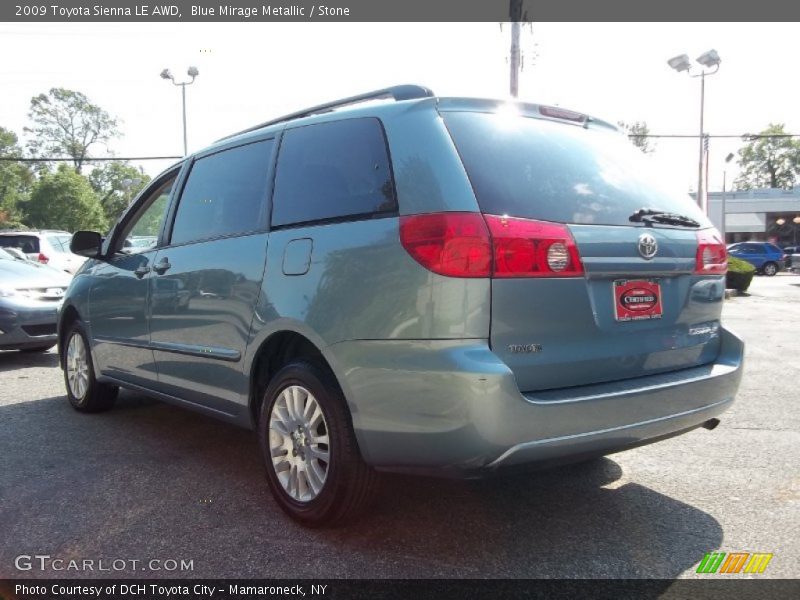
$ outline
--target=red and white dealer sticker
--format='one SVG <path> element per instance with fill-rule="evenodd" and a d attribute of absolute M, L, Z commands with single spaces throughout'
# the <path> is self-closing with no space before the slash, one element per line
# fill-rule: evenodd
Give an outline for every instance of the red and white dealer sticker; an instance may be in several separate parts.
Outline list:
<path fill-rule="evenodd" d="M 616 280 L 614 284 L 614 299 L 615 317 L 617 321 L 646 320 L 644 319 L 662 318 L 663 312 L 660 284 L 654 280 Z"/>

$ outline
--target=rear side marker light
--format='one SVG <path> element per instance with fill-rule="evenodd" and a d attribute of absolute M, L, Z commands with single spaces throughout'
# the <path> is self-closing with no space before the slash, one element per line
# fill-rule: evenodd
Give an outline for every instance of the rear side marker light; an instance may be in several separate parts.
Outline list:
<path fill-rule="evenodd" d="M 414 259 L 426 268 L 438 274 L 454 277 L 480 277 L 511 278 L 540 277 L 576 277 L 584 273 L 577 247 L 568 228 L 561 224 L 501 216 L 453 212 L 400 217 L 400 236 L 403 246 Z"/>
<path fill-rule="evenodd" d="M 727 250 L 719 232 L 716 229 L 712 228 L 696 232 L 698 244 L 696 256 L 695 274 L 712 275 L 727 273 Z"/>
<path fill-rule="evenodd" d="M 38 257 L 37 258 L 38 262 L 42 264 L 47 264 L 49 261 L 49 257 L 42 253 L 39 253 Z"/>

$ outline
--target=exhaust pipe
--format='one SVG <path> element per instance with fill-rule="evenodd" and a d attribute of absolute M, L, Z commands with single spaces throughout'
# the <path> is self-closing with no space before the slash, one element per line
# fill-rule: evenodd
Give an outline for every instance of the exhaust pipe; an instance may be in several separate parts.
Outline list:
<path fill-rule="evenodd" d="M 703 423 L 702 426 L 708 430 L 712 430 L 716 428 L 720 423 L 720 420 L 716 418 L 712 418 Z"/>

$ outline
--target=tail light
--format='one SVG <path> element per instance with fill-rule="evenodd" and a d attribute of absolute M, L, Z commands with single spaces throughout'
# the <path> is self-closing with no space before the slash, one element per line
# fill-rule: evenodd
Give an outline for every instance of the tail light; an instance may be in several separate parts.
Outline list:
<path fill-rule="evenodd" d="M 577 247 L 567 226 L 561 224 L 502 216 L 484 215 L 492 238 L 493 246 L 494 268 L 493 273 L 496 278 L 534 277 L 567 277 L 582 276 L 583 269 Z"/>
<path fill-rule="evenodd" d="M 715 228 L 697 231 L 697 236 L 698 246 L 696 256 L 695 274 L 711 274 L 725 274 L 727 271 L 727 250 L 719 232 Z"/>
<path fill-rule="evenodd" d="M 571 277 L 583 275 L 583 269 L 575 243 L 566 225 L 524 219 L 474 213 L 435 213 L 401 217 L 400 236 L 403 246 L 415 260 L 428 269 L 438 274 L 455 277 L 483 277 L 510 278 L 533 277 Z"/>
<path fill-rule="evenodd" d="M 479 213 L 452 213 L 437 213 L 400 217 L 400 234 L 401 242 L 409 254 L 424 267 L 438 274 L 454 277 L 489 277 L 491 267 L 491 242 L 486 225 Z"/>
<path fill-rule="evenodd" d="M 47 264 L 49 261 L 49 257 L 44 254 L 40 252 L 37 258 L 38 262 L 42 263 L 43 264 Z"/>

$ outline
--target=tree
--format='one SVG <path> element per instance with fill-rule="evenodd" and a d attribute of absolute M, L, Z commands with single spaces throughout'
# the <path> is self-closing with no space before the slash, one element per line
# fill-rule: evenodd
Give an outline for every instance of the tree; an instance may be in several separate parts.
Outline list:
<path fill-rule="evenodd" d="M 140 172 L 133 166 L 125 162 L 113 161 L 93 169 L 89 177 L 89 181 L 98 198 L 109 223 L 115 222 L 136 195 L 150 180 L 149 176 Z"/>
<path fill-rule="evenodd" d="M 103 231 L 107 230 L 107 221 L 97 197 L 87 179 L 62 163 L 54 173 L 45 173 L 34 186 L 30 198 L 25 204 L 25 221 L 33 228 L 61 229 L 73 232 L 80 229 Z"/>
<path fill-rule="evenodd" d="M 746 190 L 761 188 L 792 188 L 800 175 L 800 141 L 790 137 L 769 137 L 773 136 L 785 136 L 784 124 L 770 124 L 765 130 L 752 137 L 749 143 L 739 150 L 739 159 L 740 173 L 735 182 L 736 189 Z"/>
<path fill-rule="evenodd" d="M 630 141 L 644 153 L 647 154 L 653 152 L 655 148 L 648 137 L 650 131 L 645 121 L 636 121 L 630 124 L 620 121 L 617 124 L 628 134 Z"/>
<path fill-rule="evenodd" d="M 32 98 L 28 116 L 32 123 L 32 127 L 27 127 L 23 130 L 32 136 L 27 146 L 33 154 L 42 155 L 66 156 L 72 159 L 76 172 L 80 173 L 83 164 L 89 156 L 90 146 L 100 143 L 106 143 L 118 135 L 117 121 L 97 105 L 91 103 L 87 97 L 79 92 L 61 88 L 53 88 L 46 94 L 41 94 Z"/>
<path fill-rule="evenodd" d="M 33 182 L 33 175 L 30 169 L 25 163 L 13 161 L 0 160 L 0 229 L 22 228 L 21 217 L 19 209 L 20 205 L 24 201 Z M 0 126 L 0 158 L 20 158 L 23 150 L 17 145 L 18 139 L 15 133 Z"/>

